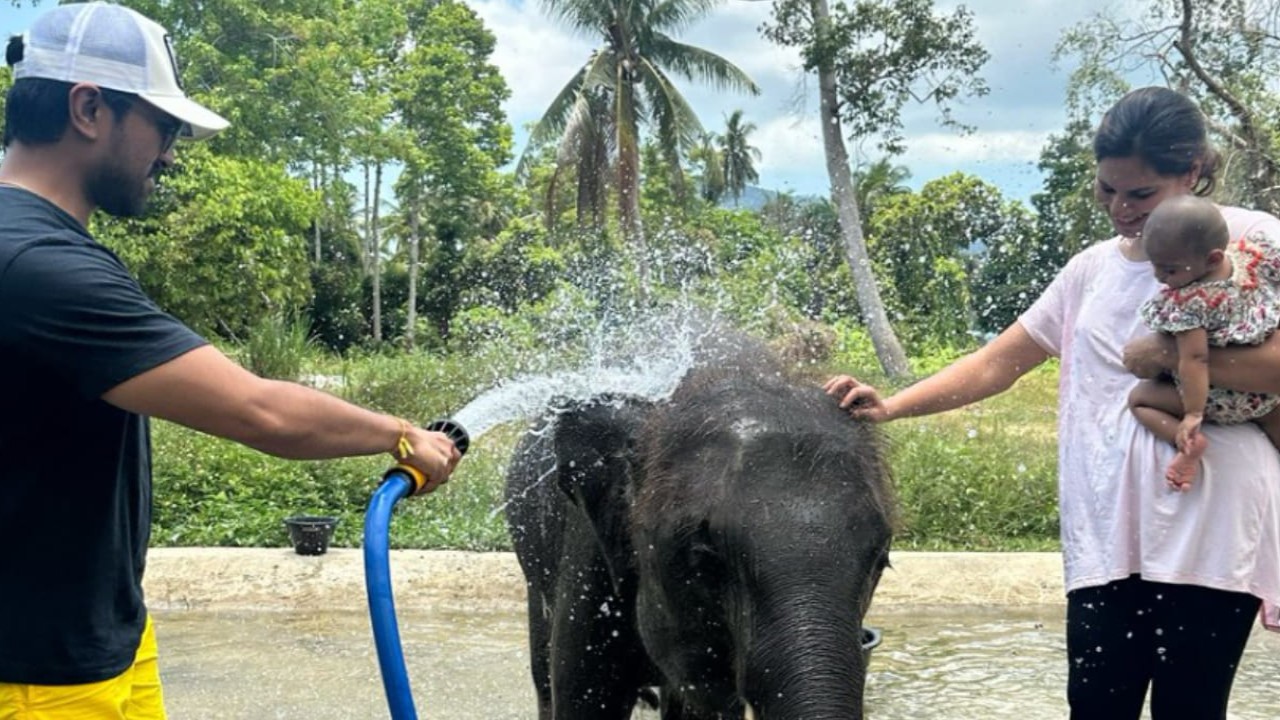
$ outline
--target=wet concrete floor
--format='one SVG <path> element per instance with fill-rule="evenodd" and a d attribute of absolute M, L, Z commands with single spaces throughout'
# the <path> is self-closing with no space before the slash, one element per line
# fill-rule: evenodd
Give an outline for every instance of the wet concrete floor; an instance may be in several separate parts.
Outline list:
<path fill-rule="evenodd" d="M 367 614 L 355 611 L 161 610 L 155 612 L 168 711 L 176 719 L 263 720 L 345 720 L 388 717 Z M 868 717 L 877 720 L 981 719 L 1058 720 L 1064 717 L 1066 664 L 1061 606 L 1010 607 L 920 606 L 874 609 L 868 623 L 883 629 L 884 643 L 873 653 L 867 688 Z M 536 717 L 522 612 L 509 609 L 468 612 L 409 609 L 399 612 L 399 622 L 419 717 L 456 720 L 532 720 Z M 1257 631 L 1252 637 L 1235 687 L 1232 720 L 1275 720 L 1280 702 L 1280 634 Z M 656 712 L 637 711 L 636 719 L 656 720 Z"/>

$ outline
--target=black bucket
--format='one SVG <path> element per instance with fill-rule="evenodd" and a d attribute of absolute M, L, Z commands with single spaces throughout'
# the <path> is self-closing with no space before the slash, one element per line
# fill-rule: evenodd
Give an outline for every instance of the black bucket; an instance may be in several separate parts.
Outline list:
<path fill-rule="evenodd" d="M 862 640 L 861 645 L 863 653 L 864 663 L 864 667 L 869 666 L 872 651 L 882 643 L 882 632 L 877 628 L 865 626 L 862 629 Z"/>
<path fill-rule="evenodd" d="M 320 555 L 326 553 L 335 528 L 339 521 L 338 517 L 301 515 L 286 518 L 284 522 L 288 530 L 291 541 L 296 552 L 301 555 Z"/>

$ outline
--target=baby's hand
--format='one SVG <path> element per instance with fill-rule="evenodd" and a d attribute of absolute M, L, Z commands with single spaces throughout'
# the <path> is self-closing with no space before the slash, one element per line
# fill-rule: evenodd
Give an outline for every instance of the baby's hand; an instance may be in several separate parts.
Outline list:
<path fill-rule="evenodd" d="M 1179 451 L 1185 453 L 1191 452 L 1197 435 L 1199 434 L 1203 419 L 1202 413 L 1187 413 L 1180 422 L 1176 436 L 1176 445 Z"/>
<path fill-rule="evenodd" d="M 1200 431 L 1203 417 L 1201 413 L 1188 413 L 1180 423 L 1176 439 L 1178 452 L 1166 470 L 1165 477 L 1170 488 L 1182 492 L 1189 491 L 1199 472 L 1200 459 L 1208 445 L 1207 439 Z"/>

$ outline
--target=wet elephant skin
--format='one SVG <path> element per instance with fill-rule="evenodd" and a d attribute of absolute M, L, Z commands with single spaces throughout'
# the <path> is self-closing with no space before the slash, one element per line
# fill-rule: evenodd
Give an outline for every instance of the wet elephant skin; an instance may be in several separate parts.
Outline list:
<path fill-rule="evenodd" d="M 626 720 L 641 700 L 660 705 L 662 720 L 857 720 L 863 717 L 862 694 L 866 671 L 860 644 L 862 621 L 887 558 L 894 523 L 892 496 L 881 444 L 872 426 L 852 420 L 812 383 L 788 380 L 764 359 L 692 370 L 668 400 L 655 402 L 624 395 L 601 395 L 585 401 L 560 400 L 521 438 L 508 473 L 506 514 L 515 549 L 527 581 L 530 649 L 540 720 Z"/>

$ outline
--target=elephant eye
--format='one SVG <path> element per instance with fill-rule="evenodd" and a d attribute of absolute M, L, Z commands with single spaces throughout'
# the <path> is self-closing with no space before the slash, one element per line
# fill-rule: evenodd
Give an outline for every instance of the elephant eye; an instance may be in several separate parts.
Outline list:
<path fill-rule="evenodd" d="M 693 542 L 688 549 L 688 561 L 690 571 L 705 580 L 709 577 L 719 577 L 724 568 L 724 559 L 717 549 L 711 545 L 703 542 Z"/>
<path fill-rule="evenodd" d="M 710 529 L 704 521 L 688 540 L 688 555 L 691 566 L 702 571 L 706 571 L 724 566 L 725 559 L 718 545 L 714 543 Z"/>

